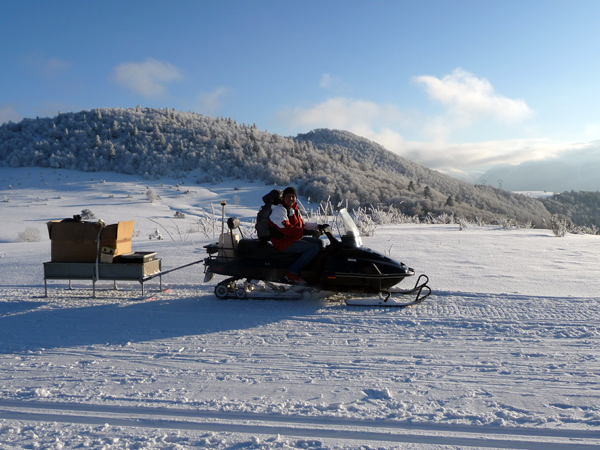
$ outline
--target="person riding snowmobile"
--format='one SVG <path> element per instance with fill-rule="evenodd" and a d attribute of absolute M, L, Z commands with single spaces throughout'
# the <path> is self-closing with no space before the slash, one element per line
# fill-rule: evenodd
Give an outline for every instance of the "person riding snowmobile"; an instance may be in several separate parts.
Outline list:
<path fill-rule="evenodd" d="M 286 253 L 299 254 L 298 258 L 289 268 L 289 270 L 285 277 L 286 281 L 296 284 L 306 284 L 306 281 L 300 275 L 301 270 L 313 260 L 317 255 L 321 247 L 320 239 L 304 237 L 305 231 L 316 231 L 326 227 L 329 225 L 320 225 L 314 222 L 306 223 L 302 218 L 298 210 L 297 197 L 297 190 L 293 187 L 288 187 L 283 191 L 282 202 L 273 207 L 270 216 L 271 236 L 270 240 L 275 248 L 280 251 Z"/>

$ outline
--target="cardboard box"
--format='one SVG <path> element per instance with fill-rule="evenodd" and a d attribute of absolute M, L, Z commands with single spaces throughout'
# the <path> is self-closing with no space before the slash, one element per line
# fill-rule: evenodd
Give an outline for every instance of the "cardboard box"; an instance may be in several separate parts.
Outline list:
<path fill-rule="evenodd" d="M 148 262 L 156 259 L 156 252 L 133 252 L 131 253 L 123 254 L 116 258 L 116 262 L 120 264 L 144 264 Z"/>
<path fill-rule="evenodd" d="M 101 258 L 101 251 L 104 246 L 116 249 L 112 257 L 131 252 L 131 244 L 134 226 L 134 221 L 127 221 L 101 227 L 98 223 L 67 221 L 52 221 L 47 223 L 51 245 L 51 262 L 96 262 L 96 257 Z M 100 235 L 100 243 L 96 242 Z"/>

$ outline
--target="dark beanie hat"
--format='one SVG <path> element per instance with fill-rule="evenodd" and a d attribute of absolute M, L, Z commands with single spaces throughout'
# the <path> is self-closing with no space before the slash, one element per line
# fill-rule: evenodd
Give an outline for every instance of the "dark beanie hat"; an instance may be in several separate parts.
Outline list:
<path fill-rule="evenodd" d="M 295 194 L 293 195 L 297 196 L 297 193 L 296 188 L 289 186 L 291 187 L 287 187 L 283 192 L 283 197 L 284 197 L 288 194 Z"/>

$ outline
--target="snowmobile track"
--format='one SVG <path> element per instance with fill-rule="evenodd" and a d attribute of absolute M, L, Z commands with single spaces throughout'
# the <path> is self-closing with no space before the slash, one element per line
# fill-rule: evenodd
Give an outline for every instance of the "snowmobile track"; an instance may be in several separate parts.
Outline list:
<path fill-rule="evenodd" d="M 280 435 L 309 438 L 340 439 L 394 443 L 410 443 L 495 448 L 514 448 L 538 450 L 590 450 L 599 448 L 600 438 L 596 431 L 576 430 L 564 430 L 522 427 L 473 426 L 457 424 L 441 424 L 415 423 L 331 417 L 292 416 L 246 412 L 233 412 L 105 405 L 94 405 L 78 403 L 58 403 L 34 401 L 0 400 L 0 419 L 7 420 L 72 423 L 94 425 L 102 425 L 212 432 L 230 432 L 267 435 Z M 439 435 L 440 431 L 451 434 Z"/>

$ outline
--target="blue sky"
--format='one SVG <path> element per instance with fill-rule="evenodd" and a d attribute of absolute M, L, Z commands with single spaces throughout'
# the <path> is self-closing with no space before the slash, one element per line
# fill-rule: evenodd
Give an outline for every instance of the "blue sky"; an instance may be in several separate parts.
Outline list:
<path fill-rule="evenodd" d="M 213 116 L 223 116 L 286 136 L 321 128 L 341 128 L 379 142 L 391 150 L 427 166 L 452 173 L 478 171 L 499 163 L 514 163 L 567 155 L 572 151 L 597 154 L 600 135 L 600 4 L 597 0 L 378 1 L 285 1 L 93 1 L 0 0 L 0 122 L 100 107 L 166 107 Z"/>

